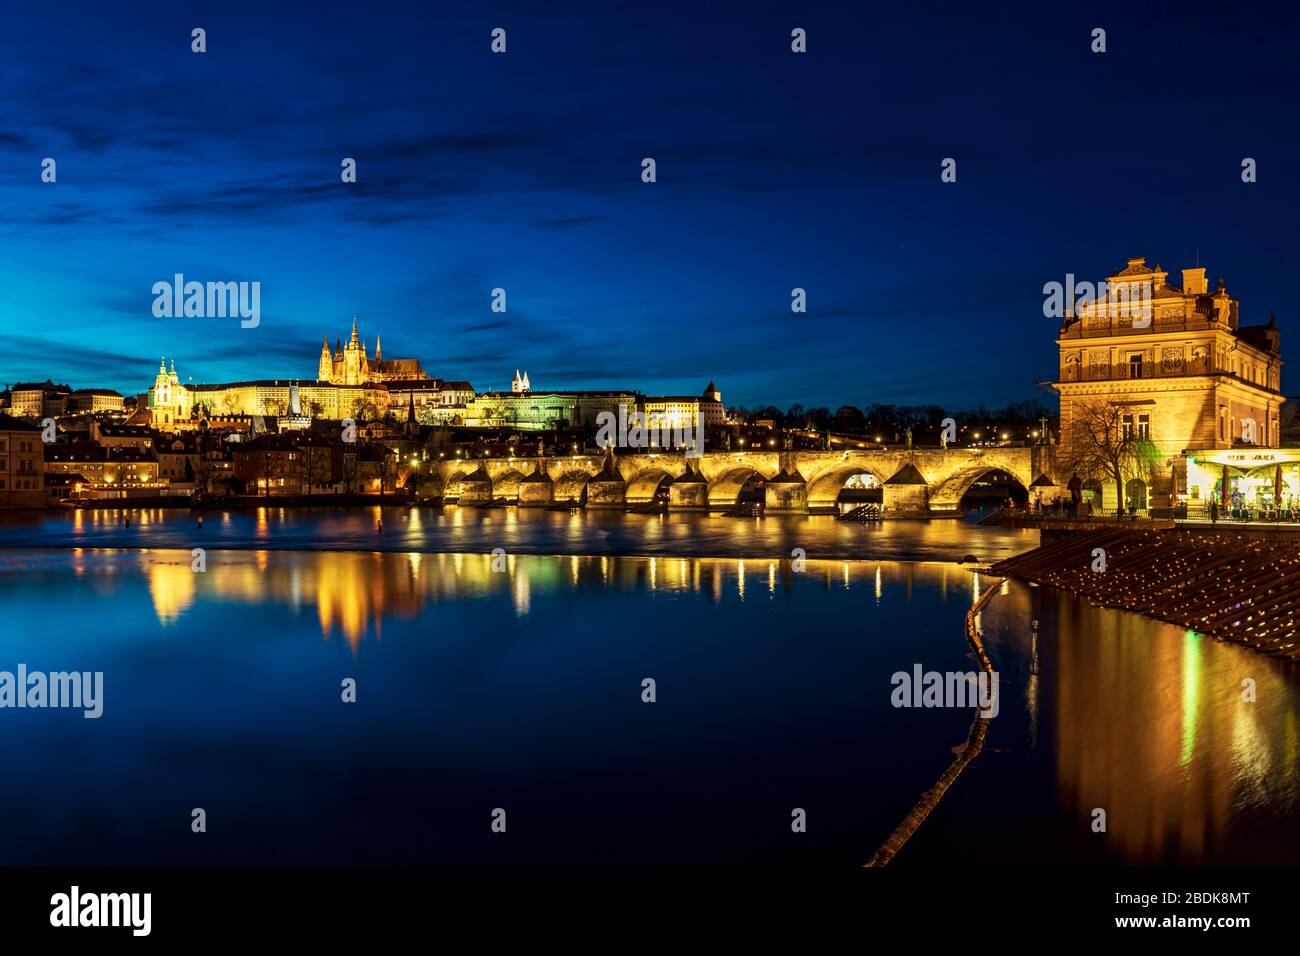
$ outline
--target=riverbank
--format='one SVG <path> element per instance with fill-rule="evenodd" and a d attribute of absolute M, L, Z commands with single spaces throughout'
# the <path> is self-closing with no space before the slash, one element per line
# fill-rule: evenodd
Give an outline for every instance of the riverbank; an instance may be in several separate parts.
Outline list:
<path fill-rule="evenodd" d="M 1297 638 L 1300 616 L 1300 537 L 1265 535 L 1228 530 L 1144 529 L 1112 527 L 1074 532 L 1039 548 L 992 564 L 991 573 L 1068 590 L 1102 606 L 1133 611 L 1213 637 L 1291 660 L 1300 660 L 1300 642 Z"/>

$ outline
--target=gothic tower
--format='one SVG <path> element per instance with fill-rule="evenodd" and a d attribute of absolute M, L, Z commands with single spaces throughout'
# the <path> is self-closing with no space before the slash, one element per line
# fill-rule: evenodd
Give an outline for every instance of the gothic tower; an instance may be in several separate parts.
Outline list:
<path fill-rule="evenodd" d="M 343 383 L 350 385 L 362 384 L 366 379 L 366 365 L 365 350 L 359 340 L 356 319 L 354 318 L 350 339 L 344 351 L 344 358 Z"/>
<path fill-rule="evenodd" d="M 322 348 L 319 360 L 318 373 L 318 380 L 325 382 L 331 381 L 333 376 L 333 360 L 328 343 L 327 338 L 324 338 Z"/>

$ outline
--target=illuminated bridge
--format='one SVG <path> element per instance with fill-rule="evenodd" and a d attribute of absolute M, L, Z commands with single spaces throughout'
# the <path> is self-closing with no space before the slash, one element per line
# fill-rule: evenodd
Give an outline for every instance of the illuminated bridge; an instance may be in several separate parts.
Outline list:
<path fill-rule="evenodd" d="M 1049 499 L 1064 492 L 1064 479 L 1055 473 L 1055 446 L 1029 447 L 855 449 L 823 451 L 711 451 L 693 459 L 675 451 L 509 458 L 457 459 L 429 463 L 419 478 L 419 497 L 473 504 L 504 502 L 523 506 L 576 505 L 591 508 L 624 508 L 651 503 L 666 490 L 669 510 L 726 510 L 736 506 L 744 489 L 763 484 L 762 499 L 767 513 L 828 513 L 837 511 L 840 494 L 851 477 L 864 475 L 866 485 L 881 487 L 884 515 L 919 516 L 958 513 L 963 495 L 981 478 L 995 471 L 1005 472 L 1032 494 Z"/>

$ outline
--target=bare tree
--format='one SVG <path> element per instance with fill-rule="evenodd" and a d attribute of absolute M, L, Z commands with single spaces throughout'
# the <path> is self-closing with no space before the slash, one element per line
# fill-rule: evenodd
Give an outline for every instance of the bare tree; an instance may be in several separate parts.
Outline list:
<path fill-rule="evenodd" d="M 255 476 L 264 482 L 264 495 L 269 497 L 271 493 L 271 486 L 277 471 L 276 455 L 267 447 L 261 447 L 253 452 L 253 461 Z"/>
<path fill-rule="evenodd" d="M 371 448 L 371 454 L 366 462 L 367 476 L 378 480 L 381 501 L 384 496 L 386 486 L 395 482 L 396 472 L 396 456 L 387 446 L 377 443 Z"/>
<path fill-rule="evenodd" d="M 1149 478 L 1153 466 L 1160 458 L 1159 452 L 1146 436 L 1141 436 L 1132 423 L 1124 424 L 1125 407 L 1103 400 L 1086 400 L 1071 403 L 1069 420 L 1062 422 L 1061 454 L 1064 470 L 1078 474 L 1083 480 L 1114 481 L 1117 491 L 1118 514 L 1123 515 L 1125 508 L 1125 485 L 1128 478 Z"/>
<path fill-rule="evenodd" d="M 316 444 L 309 440 L 298 448 L 302 456 L 302 471 L 307 495 L 311 494 L 314 487 L 327 481 L 331 458 L 330 449 L 326 446 Z"/>
<path fill-rule="evenodd" d="M 355 445 L 345 449 L 342 456 L 342 475 L 345 485 L 345 493 L 353 494 L 358 477 L 359 469 L 359 449 Z"/>

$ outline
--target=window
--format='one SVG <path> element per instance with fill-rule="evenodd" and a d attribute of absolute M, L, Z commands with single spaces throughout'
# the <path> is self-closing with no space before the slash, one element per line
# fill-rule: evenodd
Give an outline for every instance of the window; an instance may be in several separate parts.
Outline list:
<path fill-rule="evenodd" d="M 1134 418 L 1132 414 L 1123 414 L 1121 421 L 1121 438 L 1126 441 L 1132 439 L 1134 435 Z"/>
<path fill-rule="evenodd" d="M 1147 507 L 1147 488 L 1145 482 L 1139 479 L 1131 479 L 1126 485 L 1126 508 L 1131 511 L 1144 511 Z"/>
<path fill-rule="evenodd" d="M 1133 354 L 1129 356 L 1129 379 L 1141 379 L 1143 376 L 1143 356 L 1140 354 Z"/>
<path fill-rule="evenodd" d="M 1137 437 L 1144 439 L 1150 439 L 1150 422 L 1149 415 L 1143 414 L 1138 416 L 1137 421 Z"/>

